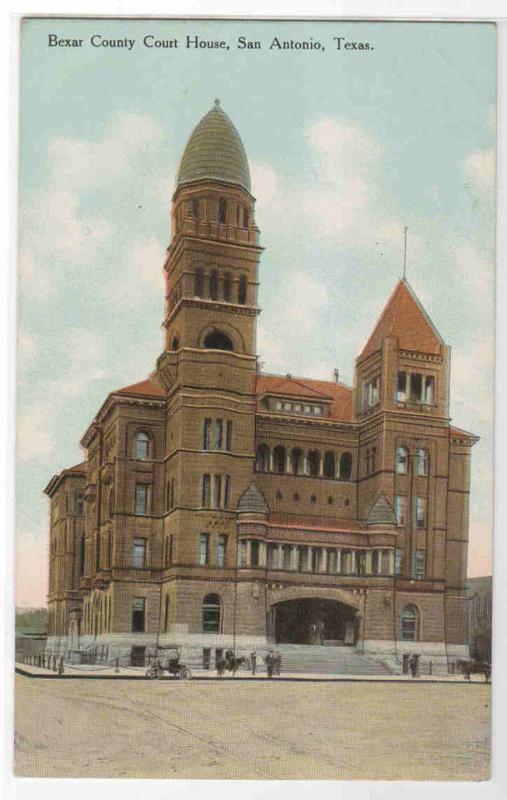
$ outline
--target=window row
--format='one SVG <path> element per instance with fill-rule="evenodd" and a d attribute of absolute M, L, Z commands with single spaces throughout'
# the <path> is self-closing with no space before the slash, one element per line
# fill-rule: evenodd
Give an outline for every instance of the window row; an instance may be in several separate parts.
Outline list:
<path fill-rule="evenodd" d="M 202 632 L 207 633 L 220 632 L 222 629 L 222 602 L 220 596 L 216 594 L 208 594 L 203 598 L 201 611 L 202 615 Z M 133 597 L 131 603 L 131 628 L 133 633 L 142 633 L 146 632 L 146 625 L 147 603 L 146 598 L 142 597 Z M 164 631 L 168 631 L 170 604 L 169 595 L 166 595 L 164 603 L 164 610 L 163 627 Z"/>
<path fill-rule="evenodd" d="M 248 280 L 246 274 L 241 274 L 237 281 L 237 286 L 234 290 L 232 273 L 228 271 L 222 273 L 217 269 L 213 269 L 208 273 L 203 267 L 197 267 L 195 271 L 194 280 L 194 295 L 199 298 L 203 298 L 232 303 L 236 302 L 241 305 L 246 305 L 247 299 Z"/>
<path fill-rule="evenodd" d="M 428 450 L 419 447 L 415 452 L 415 456 L 411 456 L 415 459 L 415 472 L 417 476 L 425 477 L 428 475 L 429 461 Z M 408 472 L 410 455 L 408 449 L 403 446 L 399 446 L 396 451 L 396 470 L 397 474 L 406 475 Z"/>
<path fill-rule="evenodd" d="M 378 549 L 364 550 L 344 548 L 328 548 L 303 545 L 267 543 L 253 539 L 254 540 L 240 540 L 238 554 L 238 567 L 257 567 L 278 570 L 337 575 L 363 576 L 368 575 L 395 575 L 396 555 L 394 549 Z"/>
<path fill-rule="evenodd" d="M 286 413 L 295 414 L 322 416 L 324 411 L 323 406 L 289 401 L 284 401 L 276 400 L 274 406 L 275 411 Z"/>
<path fill-rule="evenodd" d="M 233 423 L 229 420 L 225 421 L 221 418 L 214 420 L 211 418 L 205 418 L 203 425 L 203 432 L 202 447 L 204 451 L 215 450 L 221 450 L 232 451 L 232 439 Z"/>
<path fill-rule="evenodd" d="M 407 525 L 408 517 L 407 518 L 408 508 L 408 497 L 405 495 L 395 495 L 395 512 L 398 526 L 403 527 Z M 424 529 L 427 523 L 427 499 L 424 497 L 416 497 L 415 510 L 415 523 L 417 528 Z"/>
<path fill-rule="evenodd" d="M 227 566 L 227 550 L 228 536 L 223 534 L 219 534 L 217 540 L 215 554 L 214 565 L 219 568 Z M 198 565 L 203 566 L 210 565 L 211 561 L 210 546 L 210 534 L 204 533 L 199 535 L 199 548 Z"/>
<path fill-rule="evenodd" d="M 187 204 L 187 212 L 191 217 L 203 221 L 207 220 L 208 207 L 214 205 L 217 214 L 216 218 L 220 224 L 229 224 L 248 229 L 250 218 L 249 210 L 244 205 L 227 201 L 225 198 L 219 198 L 218 203 L 218 207 L 203 198 L 191 197 Z"/>
<path fill-rule="evenodd" d="M 419 373 L 403 371 L 398 371 L 397 382 L 396 400 L 399 402 L 409 402 L 430 405 L 434 404 L 435 400 L 435 380 L 434 376 Z"/>
<path fill-rule="evenodd" d="M 231 488 L 231 480 L 229 475 L 214 474 L 216 475 L 205 474 L 201 477 L 200 498 L 200 506 L 203 508 L 224 509 L 229 508 Z"/>
<path fill-rule="evenodd" d="M 342 453 L 339 457 L 332 451 L 325 452 L 323 456 L 318 450 L 310 450 L 306 453 L 300 448 L 294 448 L 287 450 L 283 445 L 277 445 L 271 450 L 267 444 L 263 443 L 257 446 L 256 461 L 256 470 L 260 472 L 269 472 L 318 477 L 347 480 L 351 479 L 352 469 L 352 455 L 349 451 Z"/>

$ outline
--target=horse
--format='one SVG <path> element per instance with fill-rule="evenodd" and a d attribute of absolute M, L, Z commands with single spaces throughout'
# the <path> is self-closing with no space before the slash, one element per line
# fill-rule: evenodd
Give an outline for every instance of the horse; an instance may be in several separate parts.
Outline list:
<path fill-rule="evenodd" d="M 488 683 L 491 675 L 491 665 L 486 662 L 482 662 L 473 660 L 457 660 L 457 666 L 464 675 L 466 680 L 470 681 L 471 678 L 471 674 L 483 674 L 486 683 Z"/>
<path fill-rule="evenodd" d="M 242 664 L 249 665 L 248 659 L 244 657 L 230 657 L 226 659 L 220 659 L 216 662 L 216 666 L 218 677 L 223 677 L 226 670 L 233 673 L 232 674 L 234 678 L 236 672 Z"/>

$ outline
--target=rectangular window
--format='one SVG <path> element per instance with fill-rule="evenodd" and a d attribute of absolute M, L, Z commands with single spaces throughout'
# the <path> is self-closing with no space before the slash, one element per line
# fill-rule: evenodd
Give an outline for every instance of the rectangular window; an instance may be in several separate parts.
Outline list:
<path fill-rule="evenodd" d="M 224 567 L 226 564 L 227 537 L 226 535 L 225 535 L 218 535 L 217 545 L 216 562 L 217 567 Z"/>
<path fill-rule="evenodd" d="M 430 405 L 434 404 L 434 385 L 435 381 L 433 376 L 425 376 L 424 397 L 424 403 Z"/>
<path fill-rule="evenodd" d="M 223 420 L 218 418 L 215 422 L 215 435 L 214 450 L 218 450 L 222 449 L 223 433 Z"/>
<path fill-rule="evenodd" d="M 407 373 L 403 371 L 398 373 L 397 384 L 397 389 L 396 398 L 398 402 L 405 402 L 407 398 Z"/>
<path fill-rule="evenodd" d="M 277 567 L 277 546 L 272 544 L 267 544 L 267 564 L 268 568 L 273 569 Z"/>
<path fill-rule="evenodd" d="M 397 495 L 395 498 L 395 510 L 397 522 L 397 526 L 402 526 L 406 525 L 407 503 L 407 497 L 402 495 Z"/>
<path fill-rule="evenodd" d="M 230 499 L 231 481 L 229 475 L 224 476 L 223 499 L 223 508 L 229 508 Z"/>
<path fill-rule="evenodd" d="M 144 538 L 135 538 L 133 543 L 132 566 L 136 568 L 143 568 L 146 566 L 146 562 L 147 540 Z"/>
<path fill-rule="evenodd" d="M 410 378 L 410 402 L 422 402 L 423 398 L 423 376 L 418 373 L 411 373 Z"/>
<path fill-rule="evenodd" d="M 250 544 L 250 566 L 255 567 L 259 566 L 259 542 L 253 539 Z"/>
<path fill-rule="evenodd" d="M 199 537 L 199 565 L 203 566 L 208 564 L 209 560 L 209 534 L 201 534 Z"/>
<path fill-rule="evenodd" d="M 322 407 L 318 406 L 313 406 L 313 411 L 314 415 L 321 415 L 322 413 Z"/>
<path fill-rule="evenodd" d="M 310 414 L 311 412 L 311 406 L 309 405 L 304 405 L 303 410 L 305 414 Z"/>
<path fill-rule="evenodd" d="M 232 448 L 232 421 L 228 420 L 226 424 L 226 450 L 231 452 Z"/>
<path fill-rule="evenodd" d="M 208 508 L 210 505 L 210 474 L 204 474 L 201 479 L 201 507 Z"/>
<path fill-rule="evenodd" d="M 281 401 L 276 401 L 275 404 L 275 410 L 279 411 L 282 410 L 282 405 Z"/>
<path fill-rule="evenodd" d="M 286 411 L 292 411 L 292 403 L 288 402 L 284 402 L 283 406 L 283 410 Z"/>
<path fill-rule="evenodd" d="M 394 573 L 397 577 L 398 576 L 402 574 L 402 551 L 396 548 L 395 553 Z"/>
<path fill-rule="evenodd" d="M 417 580 L 423 580 L 425 576 L 425 552 L 421 550 L 416 550 L 414 556 L 415 554 L 414 565 L 414 575 Z"/>
<path fill-rule="evenodd" d="M 416 522 L 417 528 L 424 528 L 426 525 L 426 498 L 421 497 L 417 497 L 416 506 Z"/>
<path fill-rule="evenodd" d="M 146 603 L 145 598 L 138 598 L 134 597 L 132 601 L 132 632 L 137 633 L 141 633 L 145 631 L 145 607 Z"/>
<path fill-rule="evenodd" d="M 222 482 L 221 475 L 215 475 L 212 483 L 212 487 L 211 508 L 221 508 L 222 492 Z"/>
<path fill-rule="evenodd" d="M 170 535 L 169 535 L 166 541 L 166 566 L 168 566 L 172 564 L 172 556 L 173 538 L 172 534 Z"/>
<path fill-rule="evenodd" d="M 75 513 L 81 516 L 84 512 L 84 501 L 83 494 L 79 492 L 78 491 L 75 495 Z"/>
<path fill-rule="evenodd" d="M 212 422 L 211 418 L 205 418 L 203 426 L 203 450 L 209 450 L 210 446 L 211 428 Z"/>
<path fill-rule="evenodd" d="M 148 491 L 148 484 L 136 484 L 135 489 L 135 514 L 140 515 L 144 515 L 147 513 Z"/>

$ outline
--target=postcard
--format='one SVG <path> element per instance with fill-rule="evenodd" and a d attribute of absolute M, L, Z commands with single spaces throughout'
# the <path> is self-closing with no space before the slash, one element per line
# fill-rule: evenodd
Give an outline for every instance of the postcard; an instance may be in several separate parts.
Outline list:
<path fill-rule="evenodd" d="M 21 21 L 19 126 L 15 775 L 40 778 L 103 778 L 484 781 L 490 776 L 492 466 L 494 335 L 496 87 L 496 29 L 493 23 L 26 17 Z"/>

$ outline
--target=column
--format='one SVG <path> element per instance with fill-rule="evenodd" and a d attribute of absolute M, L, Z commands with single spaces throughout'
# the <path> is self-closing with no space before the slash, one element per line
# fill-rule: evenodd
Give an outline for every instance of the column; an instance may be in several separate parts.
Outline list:
<path fill-rule="evenodd" d="M 366 551 L 366 570 L 365 570 L 367 575 L 372 575 L 372 555 L 373 555 L 371 550 Z"/>
<path fill-rule="evenodd" d="M 274 461 L 273 450 L 270 449 L 269 454 L 269 472 L 273 472 Z"/>
<path fill-rule="evenodd" d="M 322 555 L 321 559 L 320 570 L 322 573 L 326 573 L 327 571 L 328 557 L 328 552 L 326 548 L 322 548 Z"/>
<path fill-rule="evenodd" d="M 308 475 L 308 459 L 306 454 L 303 458 L 303 463 L 302 474 L 304 475 Z"/>
<path fill-rule="evenodd" d="M 292 474 L 292 468 L 290 452 L 287 452 L 286 457 L 286 473 L 288 474 Z"/>
<path fill-rule="evenodd" d="M 266 565 L 266 552 L 267 548 L 266 543 L 261 541 L 260 543 L 259 541 L 259 566 L 261 567 L 265 567 Z"/>
<path fill-rule="evenodd" d="M 277 561 L 279 569 L 283 569 L 283 546 L 282 544 L 278 544 L 278 557 Z"/>
<path fill-rule="evenodd" d="M 247 540 L 247 549 L 246 564 L 247 566 L 251 566 L 251 540 Z"/>
<path fill-rule="evenodd" d="M 341 574 L 342 570 L 341 559 L 342 554 L 342 550 L 338 549 L 336 552 L 336 572 L 337 574 Z"/>
<path fill-rule="evenodd" d="M 237 544 L 237 566 L 241 568 L 241 559 L 242 545 L 242 541 L 238 539 Z"/>
<path fill-rule="evenodd" d="M 298 567 L 298 547 L 297 545 L 293 545 L 291 549 L 291 556 L 290 569 L 294 571 L 297 571 Z"/>
<path fill-rule="evenodd" d="M 319 453 L 319 476 L 322 477 L 323 477 L 324 460 L 321 453 Z"/>
<path fill-rule="evenodd" d="M 312 571 L 312 557 L 313 547 L 309 546 L 307 549 L 307 557 L 306 570 L 310 572 Z"/>
<path fill-rule="evenodd" d="M 356 575 L 357 573 L 356 558 L 356 551 L 352 549 L 351 554 L 351 568 L 350 572 L 352 575 Z"/>
<path fill-rule="evenodd" d="M 387 552 L 389 552 L 389 573 L 390 575 L 394 575 L 395 565 L 395 553 L 394 549 L 391 549 Z"/>

